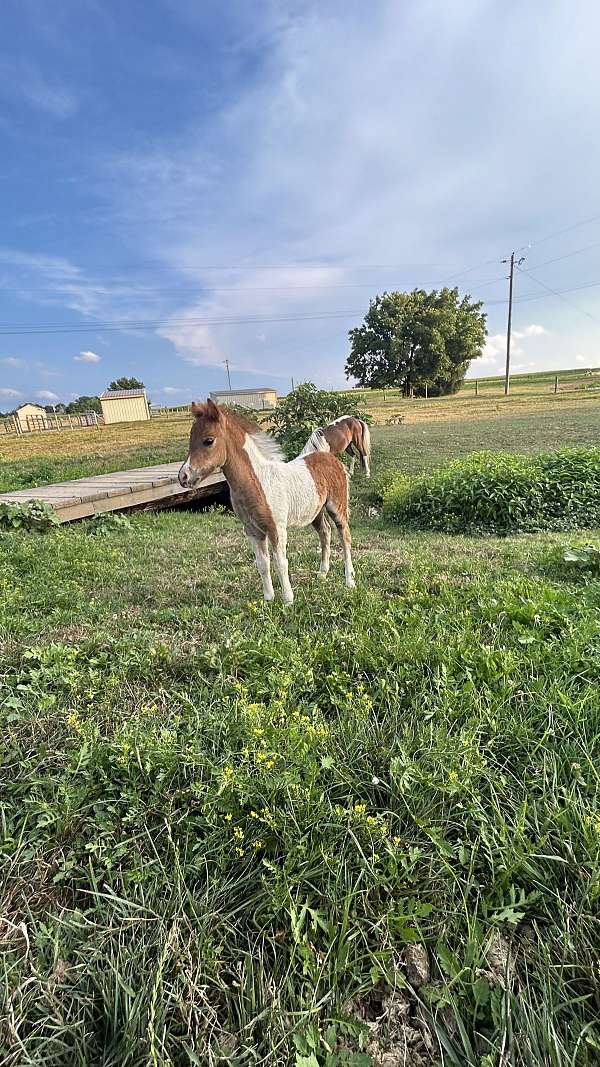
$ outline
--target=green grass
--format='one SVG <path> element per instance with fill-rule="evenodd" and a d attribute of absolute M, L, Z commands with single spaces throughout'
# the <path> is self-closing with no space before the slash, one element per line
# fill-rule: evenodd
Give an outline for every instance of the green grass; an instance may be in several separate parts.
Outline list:
<path fill-rule="evenodd" d="M 437 1062 L 461 1064 L 496 1064 L 503 1046 L 514 1064 L 593 1064 L 598 1056 L 599 731 L 600 583 L 560 566 L 565 540 L 553 535 L 484 541 L 423 534 L 396 535 L 377 522 L 354 524 L 358 590 L 345 592 L 339 557 L 327 584 L 316 580 L 317 546 L 312 531 L 293 534 L 290 553 L 297 598 L 293 610 L 261 605 L 250 551 L 236 520 L 220 512 L 144 514 L 95 538 L 84 523 L 42 535 L 1 534 L 3 923 L 3 1064 L 313 1064 L 368 1063 L 357 1054 L 369 1039 L 363 1016 L 389 986 L 415 1023 L 418 997 L 403 990 L 402 949 L 416 939 L 427 944 L 433 980 L 419 992 Z M 486 961 L 490 942 L 501 933 L 515 959 L 504 991 Z M 380 1046 L 398 1051 L 407 1032 L 390 1024 Z"/>
<path fill-rule="evenodd" d="M 180 460 L 185 455 L 187 437 L 182 433 L 181 440 L 168 443 L 159 442 L 141 447 L 128 448 L 118 452 L 104 452 L 93 449 L 79 456 L 43 456 L 0 462 L 0 493 L 100 474 Z"/>
<path fill-rule="evenodd" d="M 600 581 L 597 568 L 600 531 L 479 538 L 397 530 L 368 515 L 372 485 L 356 476 L 352 525 L 358 589 L 346 592 L 339 554 L 327 583 L 317 581 L 318 541 L 312 530 L 290 534 L 290 565 L 297 599 L 292 609 L 262 604 L 251 552 L 238 522 L 223 511 L 142 513 L 118 522 L 72 524 L 44 534 L 0 532 L 0 713 L 3 741 L 0 772 L 0 1063 L 13 1067 L 269 1064 L 296 1067 L 466 1065 L 470 1067 L 592 1067 L 600 1053 L 600 896 Z M 526 416 L 513 413 L 375 428 L 375 483 L 392 467 L 416 473 L 483 447 L 525 452 L 599 441 L 598 421 L 588 403 Z M 81 474 L 181 456 L 175 429 L 170 441 L 138 443 L 136 450 L 53 456 L 54 469 Z M 416 940 L 427 948 L 432 979 L 416 992 L 406 986 L 405 950 Z M 493 960 L 498 943 L 511 951 L 506 975 Z"/>

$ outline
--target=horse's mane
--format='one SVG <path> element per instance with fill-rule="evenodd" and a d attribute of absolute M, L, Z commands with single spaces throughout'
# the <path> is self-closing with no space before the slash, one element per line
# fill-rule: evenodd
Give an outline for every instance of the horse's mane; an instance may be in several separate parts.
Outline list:
<path fill-rule="evenodd" d="M 323 428 L 316 428 L 307 441 L 300 455 L 302 456 L 314 452 L 330 452 L 330 447 L 326 439 L 323 432 Z"/>
<path fill-rule="evenodd" d="M 219 408 L 221 415 L 225 416 L 226 420 L 235 424 L 244 432 L 252 436 L 254 442 L 265 458 L 274 461 L 285 461 L 284 455 L 277 441 L 271 436 L 263 431 L 258 424 L 240 413 L 226 406 Z"/>

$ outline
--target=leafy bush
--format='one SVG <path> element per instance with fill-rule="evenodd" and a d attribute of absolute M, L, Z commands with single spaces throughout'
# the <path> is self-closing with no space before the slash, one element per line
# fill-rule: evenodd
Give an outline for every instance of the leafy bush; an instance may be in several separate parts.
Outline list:
<path fill-rule="evenodd" d="M 114 531 L 125 530 L 129 530 L 133 527 L 131 520 L 127 515 L 116 512 L 109 512 L 102 514 L 95 515 L 90 521 L 88 531 L 91 536 L 98 536 L 102 537 L 107 536 Z"/>
<path fill-rule="evenodd" d="M 348 394 L 332 392 L 317 389 L 313 383 L 308 382 L 300 385 L 280 400 L 270 418 L 275 436 L 281 445 L 287 458 L 291 459 L 299 454 L 315 428 L 325 425 L 343 415 L 352 415 L 360 418 L 366 422 L 371 422 L 370 418 L 365 412 L 361 411 L 355 398 Z"/>
<path fill-rule="evenodd" d="M 384 514 L 393 521 L 409 525 L 451 532 L 474 530 L 503 533 L 522 530 L 574 528 L 578 526 L 591 526 L 600 523 L 600 448 L 577 448 L 533 456 L 516 456 L 503 453 L 477 453 L 427 474 L 412 478 L 400 474 L 384 491 Z"/>
<path fill-rule="evenodd" d="M 569 567 L 582 571 L 591 575 L 600 576 L 600 547 L 589 544 L 565 551 L 562 558 L 564 563 Z"/>
<path fill-rule="evenodd" d="M 45 531 L 55 526 L 59 525 L 59 521 L 52 507 L 40 500 L 32 500 L 25 503 L 0 503 L 0 528 L 9 529 L 20 528 L 41 531 Z"/>

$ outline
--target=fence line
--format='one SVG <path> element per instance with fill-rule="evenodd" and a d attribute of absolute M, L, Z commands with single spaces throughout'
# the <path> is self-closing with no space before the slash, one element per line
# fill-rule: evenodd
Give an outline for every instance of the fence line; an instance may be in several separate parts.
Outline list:
<path fill-rule="evenodd" d="M 30 415 L 23 418 L 14 415 L 0 420 L 0 436 L 18 436 L 23 434 L 39 432 L 58 432 L 83 428 L 98 428 L 104 424 L 103 417 L 94 412 L 87 412 L 79 414 L 53 413 L 43 415 Z"/>

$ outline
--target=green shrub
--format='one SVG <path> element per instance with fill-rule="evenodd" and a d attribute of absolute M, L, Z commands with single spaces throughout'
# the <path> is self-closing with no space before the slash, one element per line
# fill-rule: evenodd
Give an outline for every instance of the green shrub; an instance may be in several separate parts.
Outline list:
<path fill-rule="evenodd" d="M 533 456 L 518 456 L 502 453 L 479 452 L 427 474 L 412 478 L 399 474 L 384 491 L 384 514 L 391 520 L 402 524 L 451 532 L 478 531 L 505 533 L 522 530 L 573 528 L 600 524 L 600 448 L 577 448 Z"/>
<path fill-rule="evenodd" d="M 372 420 L 360 409 L 355 398 L 348 394 L 332 392 L 317 389 L 313 383 L 308 382 L 300 385 L 280 400 L 275 410 L 270 417 L 274 435 L 279 442 L 287 458 L 291 459 L 299 454 L 312 433 L 317 427 L 326 425 L 342 415 L 353 415 L 368 423 Z"/>
<path fill-rule="evenodd" d="M 572 548 L 563 553 L 562 559 L 569 569 L 574 569 L 584 573 L 588 576 L 600 576 L 600 548 L 590 544 L 574 548 Z"/>
<path fill-rule="evenodd" d="M 41 531 L 45 531 L 59 524 L 59 520 L 51 506 L 40 500 L 31 500 L 24 503 L 0 503 L 0 529 L 13 529 L 20 528 Z"/>
<path fill-rule="evenodd" d="M 132 523 L 130 518 L 125 514 L 114 512 L 109 512 L 96 515 L 89 520 L 88 533 L 92 536 L 102 537 L 110 535 L 111 532 L 115 531 L 132 529 Z"/>

